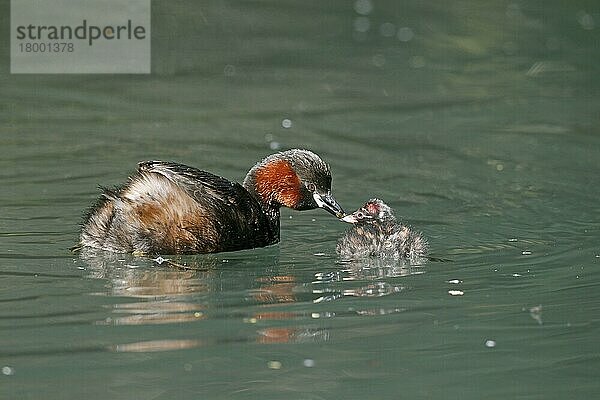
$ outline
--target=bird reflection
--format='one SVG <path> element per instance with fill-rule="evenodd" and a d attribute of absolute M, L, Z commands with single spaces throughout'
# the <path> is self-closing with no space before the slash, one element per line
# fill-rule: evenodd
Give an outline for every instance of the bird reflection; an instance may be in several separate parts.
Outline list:
<path fill-rule="evenodd" d="M 385 309 L 370 306 L 372 302 L 364 302 L 364 307 L 333 307 L 325 311 L 321 305 L 315 310 L 309 304 L 327 303 L 350 297 L 373 298 L 400 293 L 406 289 L 399 278 L 426 272 L 423 265 L 415 265 L 400 261 L 387 261 L 376 259 L 333 264 L 331 270 L 310 274 L 296 270 L 293 265 L 280 264 L 278 258 L 269 254 L 261 268 L 260 260 L 244 258 L 227 260 L 215 255 L 183 256 L 174 259 L 137 257 L 130 255 L 96 253 L 92 251 L 80 254 L 90 278 L 106 280 L 105 292 L 97 294 L 115 297 L 115 303 L 110 306 L 110 315 L 96 323 L 104 325 L 150 325 L 200 322 L 206 319 L 226 319 L 228 324 L 237 320 L 239 324 L 255 326 L 247 337 L 231 337 L 230 334 L 201 336 L 202 329 L 196 330 L 192 337 L 177 339 L 152 340 L 110 345 L 110 351 L 128 352 L 133 351 L 163 351 L 229 342 L 252 342 L 261 344 L 322 342 L 330 340 L 331 332 L 324 325 L 326 320 L 342 316 L 374 316 L 405 311 L 401 307 Z M 243 263 L 251 263 L 251 267 L 244 267 Z"/>
<path fill-rule="evenodd" d="M 404 260 L 392 260 L 376 258 L 368 258 L 345 263 L 342 263 L 343 268 L 315 274 L 314 284 L 323 284 L 324 288 L 313 289 L 313 293 L 322 295 L 313 300 L 317 303 L 336 300 L 347 296 L 360 297 L 380 297 L 400 292 L 404 289 L 403 285 L 394 283 L 396 278 L 425 273 L 424 263 L 417 264 Z M 340 283 L 346 283 L 340 288 L 338 287 Z"/>
<path fill-rule="evenodd" d="M 81 258 L 86 264 L 90 278 L 107 280 L 109 284 L 107 288 L 109 296 L 132 298 L 140 300 L 133 302 L 120 302 L 112 305 L 112 315 L 103 321 L 98 321 L 97 324 L 120 325 L 137 325 L 164 324 L 196 321 L 205 318 L 206 305 L 193 301 L 193 295 L 200 293 L 208 293 L 212 290 L 210 284 L 217 259 L 205 257 L 189 266 L 175 261 L 164 260 L 159 263 L 151 259 L 118 254 L 99 252 L 93 250 L 82 253 Z"/>

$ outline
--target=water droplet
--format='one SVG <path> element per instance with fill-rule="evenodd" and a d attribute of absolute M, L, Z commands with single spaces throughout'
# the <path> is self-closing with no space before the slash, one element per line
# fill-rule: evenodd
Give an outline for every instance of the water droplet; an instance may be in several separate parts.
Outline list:
<path fill-rule="evenodd" d="M 489 339 L 488 338 L 485 342 L 485 346 L 489 348 L 494 348 L 496 345 L 496 341 Z"/>
<path fill-rule="evenodd" d="M 377 67 L 383 67 L 385 64 L 386 60 L 384 55 L 380 54 L 377 54 L 373 56 L 372 61 L 373 65 Z"/>
<path fill-rule="evenodd" d="M 447 283 L 452 284 L 459 284 L 463 282 L 462 280 L 456 279 L 451 279 L 453 280 L 448 280 Z"/>
<path fill-rule="evenodd" d="M 411 28 L 407 27 L 400 27 L 398 31 L 397 36 L 398 40 L 402 41 L 403 42 L 407 42 L 413 39 L 414 35 L 414 33 Z"/>
<path fill-rule="evenodd" d="M 269 144 L 269 148 L 272 150 L 277 150 L 281 147 L 279 142 L 275 141 L 271 141 Z"/>
<path fill-rule="evenodd" d="M 595 24 L 593 16 L 584 11 L 579 11 L 577 14 L 577 18 L 579 23 L 583 29 L 587 30 L 591 30 L 595 28 Z"/>
<path fill-rule="evenodd" d="M 373 5 L 371 1 L 372 0 L 356 0 L 354 4 L 354 9 L 357 13 L 362 15 L 366 15 L 370 14 L 373 9 Z"/>
<path fill-rule="evenodd" d="M 395 35 L 396 29 L 394 24 L 387 22 L 382 24 L 381 23 L 379 30 L 381 35 L 385 37 L 391 37 Z"/>
<path fill-rule="evenodd" d="M 421 68 L 425 66 L 425 61 L 424 57 L 420 56 L 414 56 L 409 59 L 409 63 L 411 67 L 416 68 Z"/>
<path fill-rule="evenodd" d="M 522 255 L 530 255 L 533 253 L 530 251 L 522 251 Z"/>
<path fill-rule="evenodd" d="M 236 69 L 234 65 L 229 64 L 224 66 L 224 75 L 230 77 L 235 75 L 236 71 Z"/>
<path fill-rule="evenodd" d="M 452 296 L 463 296 L 464 294 L 464 292 L 459 290 L 449 290 L 448 293 Z"/>
<path fill-rule="evenodd" d="M 286 118 L 281 121 L 281 126 L 286 129 L 288 129 L 292 127 L 292 121 L 290 119 Z"/>
<path fill-rule="evenodd" d="M 281 369 L 282 365 L 282 363 L 278 361 L 274 360 L 267 362 L 267 365 L 269 369 L 273 369 L 277 370 Z"/>
<path fill-rule="evenodd" d="M 357 17 L 354 21 L 353 27 L 356 32 L 364 33 L 370 30 L 370 22 L 369 18 L 365 17 Z"/>
<path fill-rule="evenodd" d="M 311 368 L 315 366 L 315 361 L 312 359 L 306 359 L 303 361 L 303 365 L 308 368 Z"/>
<path fill-rule="evenodd" d="M 10 376 L 14 374 L 14 369 L 12 367 L 8 366 L 4 366 L 2 369 L 2 373 L 7 376 Z"/>

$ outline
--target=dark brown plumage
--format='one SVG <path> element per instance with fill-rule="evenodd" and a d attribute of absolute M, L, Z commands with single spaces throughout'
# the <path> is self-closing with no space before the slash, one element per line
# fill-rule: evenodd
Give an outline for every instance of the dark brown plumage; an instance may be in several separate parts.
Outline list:
<path fill-rule="evenodd" d="M 339 217 L 344 213 L 331 194 L 331 177 L 329 167 L 315 154 L 306 150 L 290 150 L 269 156 L 254 166 L 248 173 L 242 185 L 204 171 L 177 163 L 150 161 L 139 163 L 137 171 L 126 184 L 113 190 L 105 190 L 102 196 L 86 217 L 80 236 L 80 246 L 119 252 L 133 252 L 147 254 L 211 253 L 267 246 L 279 241 L 279 208 L 283 206 L 298 210 L 312 209 L 320 207 Z"/>

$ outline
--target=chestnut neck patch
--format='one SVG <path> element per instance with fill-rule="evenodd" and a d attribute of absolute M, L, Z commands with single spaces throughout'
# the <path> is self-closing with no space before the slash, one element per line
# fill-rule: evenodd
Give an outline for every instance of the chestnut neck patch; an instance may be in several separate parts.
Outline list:
<path fill-rule="evenodd" d="M 286 160 L 277 160 L 268 163 L 257 170 L 255 177 L 255 187 L 256 191 L 262 200 L 267 203 L 275 202 L 279 204 L 291 208 L 295 208 L 301 201 L 300 180 L 291 165 Z"/>

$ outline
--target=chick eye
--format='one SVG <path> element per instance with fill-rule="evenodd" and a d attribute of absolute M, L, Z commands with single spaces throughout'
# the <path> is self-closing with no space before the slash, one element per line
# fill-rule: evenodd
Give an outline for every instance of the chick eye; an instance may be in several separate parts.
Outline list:
<path fill-rule="evenodd" d="M 308 183 L 307 186 L 308 190 L 312 192 L 316 191 L 316 185 L 313 183 Z"/>
<path fill-rule="evenodd" d="M 356 215 L 357 218 L 362 219 L 365 217 L 364 213 L 362 212 L 357 212 Z"/>

